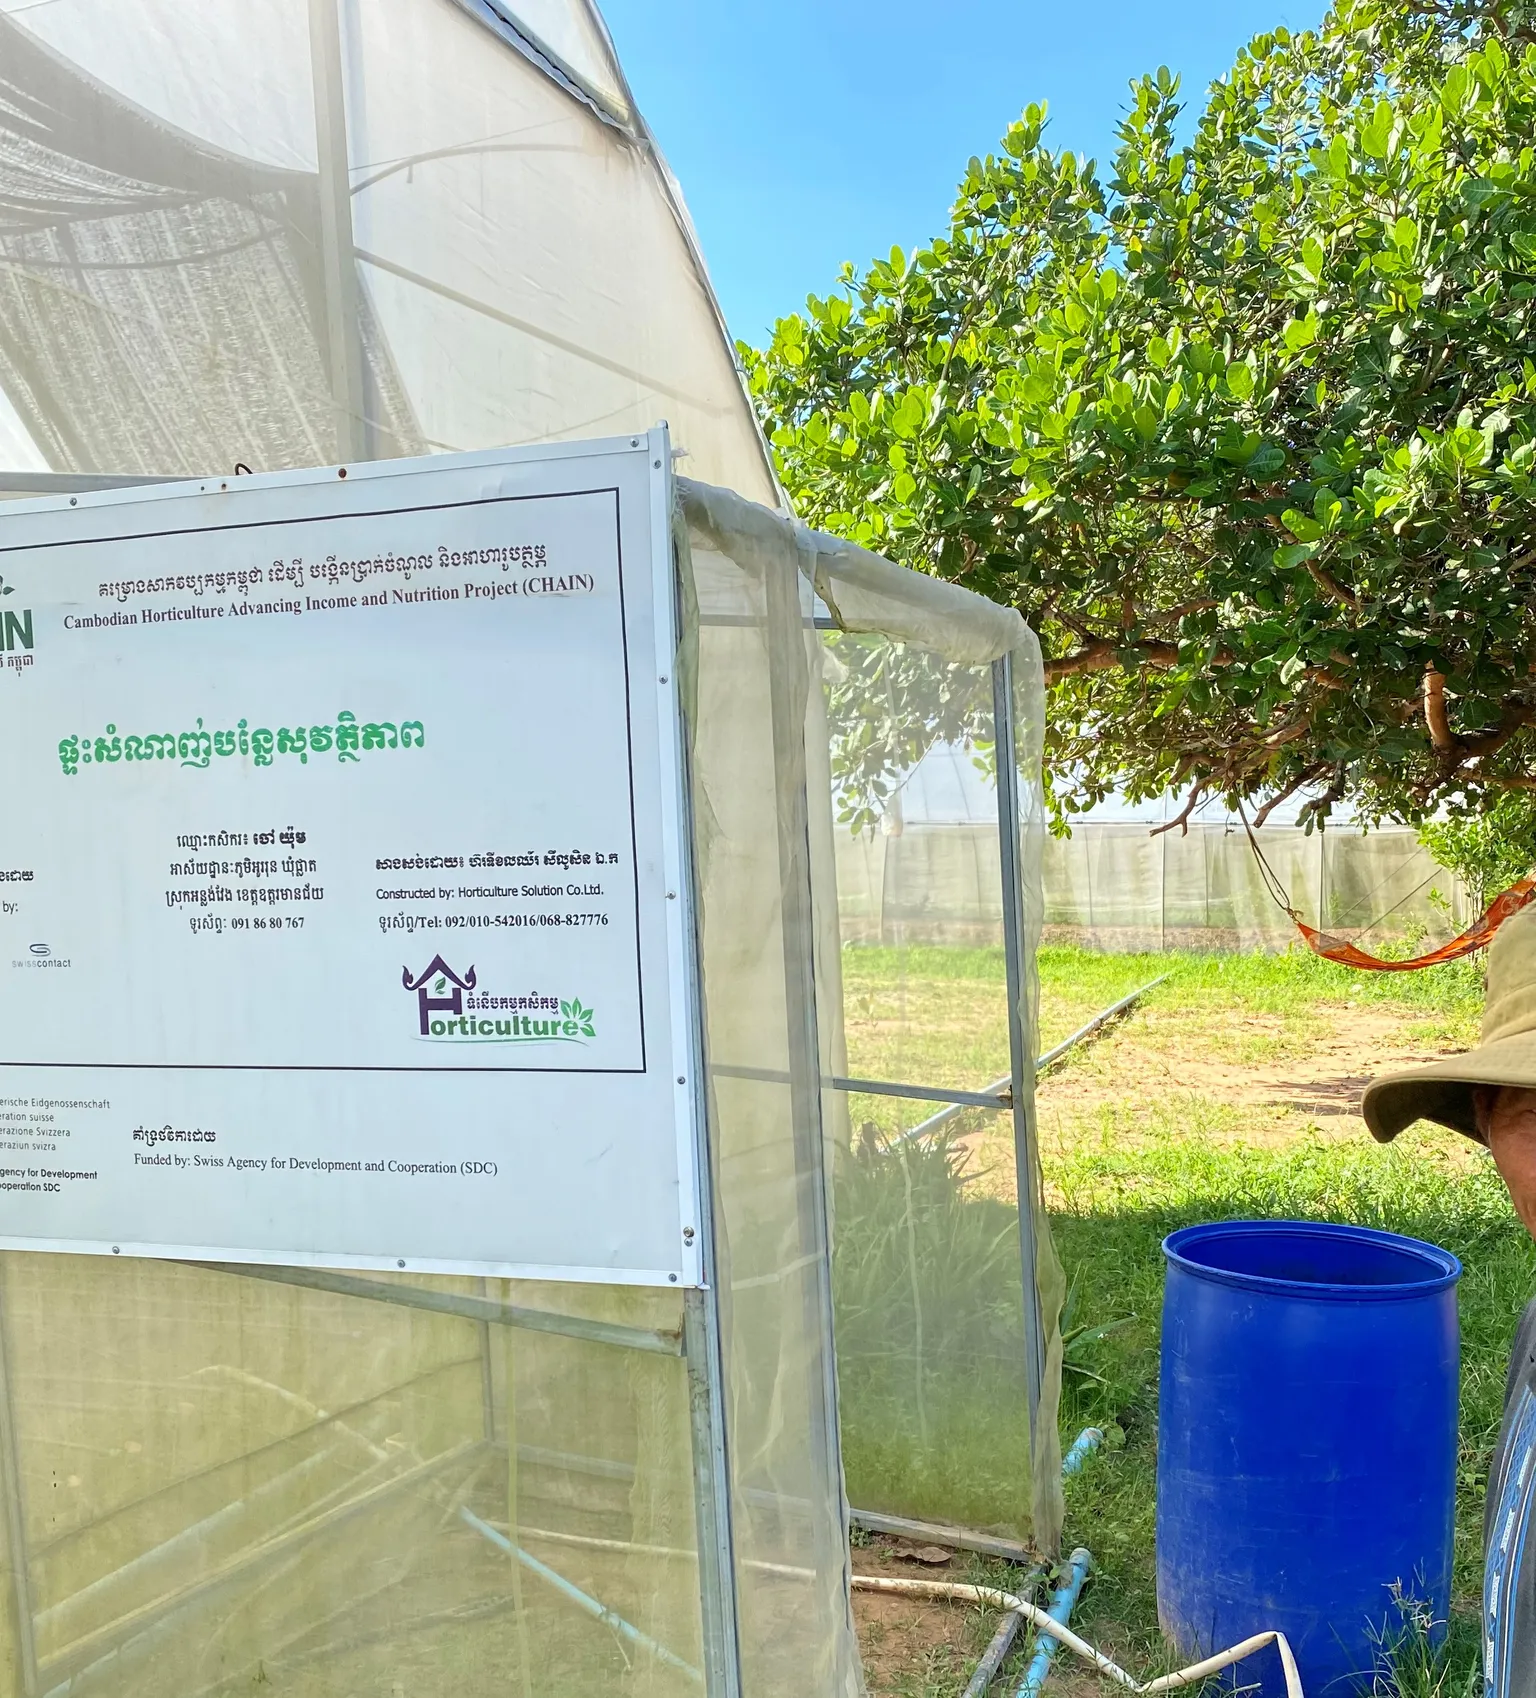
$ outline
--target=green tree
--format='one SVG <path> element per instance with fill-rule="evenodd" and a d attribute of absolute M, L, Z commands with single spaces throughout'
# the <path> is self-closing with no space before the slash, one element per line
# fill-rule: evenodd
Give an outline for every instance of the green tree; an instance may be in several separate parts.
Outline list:
<path fill-rule="evenodd" d="M 777 325 L 770 347 L 742 353 L 787 486 L 806 519 L 1018 607 L 1043 635 L 1053 689 L 1049 748 L 1057 809 L 1069 815 L 1119 786 L 1138 798 L 1172 787 L 1265 803 L 1305 790 L 1314 819 L 1347 793 L 1368 813 L 1420 821 L 1440 807 L 1476 810 L 1536 782 L 1536 0 L 1342 0 L 1317 33 L 1259 36 L 1210 92 L 1191 143 L 1175 145 L 1179 84 L 1165 69 L 1135 85 L 1110 172 L 1044 145 L 1045 109 L 1030 106 L 992 158 L 970 160 L 947 234 L 909 257 L 898 250 Z"/>
<path fill-rule="evenodd" d="M 1536 868 L 1536 797 L 1526 793 L 1508 793 L 1498 798 L 1486 811 L 1426 822 L 1419 830 L 1420 841 L 1441 864 L 1456 874 L 1466 886 L 1475 907 L 1481 910 L 1490 900 Z"/>

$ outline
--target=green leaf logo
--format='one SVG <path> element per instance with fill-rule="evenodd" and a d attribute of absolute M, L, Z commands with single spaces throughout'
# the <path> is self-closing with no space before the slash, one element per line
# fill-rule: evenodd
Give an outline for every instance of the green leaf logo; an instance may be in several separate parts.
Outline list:
<path fill-rule="evenodd" d="M 444 992 L 446 988 L 446 978 L 440 975 L 434 986 L 434 990 L 438 993 Z"/>
<path fill-rule="evenodd" d="M 569 1019 L 577 1017 L 575 1011 L 579 1006 L 579 1003 L 561 1001 L 559 1005 L 562 1017 Z"/>

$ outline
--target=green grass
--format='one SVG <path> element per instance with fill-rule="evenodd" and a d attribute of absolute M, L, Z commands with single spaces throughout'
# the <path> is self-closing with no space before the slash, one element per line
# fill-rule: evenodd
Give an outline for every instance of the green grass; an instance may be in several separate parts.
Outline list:
<path fill-rule="evenodd" d="M 1201 1136 L 1212 1128 L 1181 1115 L 1141 1129 L 1145 1141 L 1132 1153 L 1119 1153 L 1111 1142 L 1084 1146 L 1052 1164 L 1063 1205 L 1052 1215 L 1058 1250 L 1076 1283 L 1083 1318 L 1136 1317 L 1132 1325 L 1106 1338 L 1094 1361 L 1106 1384 L 1068 1387 L 1063 1427 L 1110 1421 L 1125 1431 L 1125 1447 L 1092 1466 L 1069 1489 L 1068 1539 L 1089 1545 L 1100 1559 L 1099 1575 L 1082 1619 L 1129 1630 L 1145 1653 L 1156 1643 L 1153 1544 L 1158 1326 L 1162 1284 L 1161 1241 L 1172 1229 L 1199 1221 L 1243 1216 L 1309 1218 L 1366 1224 L 1430 1240 L 1458 1254 L 1467 1269 L 1460 1289 L 1463 1359 L 1456 1579 L 1458 1611 L 1475 1612 L 1481 1566 L 1481 1528 L 1488 1459 L 1500 1420 L 1505 1361 L 1515 1322 L 1536 1285 L 1536 1251 L 1514 1217 L 1500 1182 L 1486 1159 L 1463 1162 L 1433 1134 L 1409 1134 L 1388 1149 L 1309 1136 L 1282 1150 L 1215 1146 Z"/>
<path fill-rule="evenodd" d="M 1131 989 L 1170 972 L 1120 1030 L 1070 1060 L 1095 1097 L 1054 1113 L 1046 1156 L 1056 1245 L 1076 1291 L 1074 1321 L 1091 1327 L 1131 1318 L 1086 1351 L 1099 1380 L 1070 1376 L 1062 1408 L 1064 1440 L 1089 1423 L 1111 1426 L 1116 1445 L 1069 1485 L 1066 1542 L 1089 1545 L 1100 1565 L 1079 1616 L 1087 1635 L 1148 1670 L 1165 1666 L 1154 1602 L 1154 1509 L 1158 1335 L 1165 1235 L 1183 1224 L 1242 1215 L 1352 1221 L 1433 1240 L 1462 1258 L 1462 1427 L 1454 1617 L 1445 1649 L 1403 1652 L 1391 1698 L 1461 1698 L 1475 1667 L 1483 1498 L 1512 1330 L 1536 1283 L 1536 1257 L 1487 1158 L 1454 1136 L 1416 1130 L 1384 1150 L 1345 1120 L 1324 1129 L 1287 1110 L 1268 1116 L 1266 1140 L 1253 1142 L 1256 1114 L 1201 1091 L 1201 1060 L 1241 1066 L 1301 1054 L 1353 1008 L 1386 1019 L 1402 1042 L 1447 1046 L 1474 1042 L 1483 992 L 1476 962 L 1410 974 L 1357 974 L 1299 950 L 1280 956 L 1106 956 L 1064 947 L 1040 952 L 1043 1048 Z M 890 1507 L 999 1525 L 1019 1518 L 1019 1484 L 999 1483 L 991 1460 L 1021 1458 L 1015 1430 L 995 1411 L 1017 1395 L 996 1367 L 1015 1335 L 999 1289 L 1018 1280 L 1012 1213 L 983 1180 L 943 1173 L 943 1161 L 903 1173 L 877 1141 L 919 1116 L 867 1097 L 854 1104 L 854 1123 L 877 1129 L 839 1188 L 839 1324 L 850 1491 L 881 1495 Z M 844 953 L 851 1071 L 876 1077 L 975 1085 L 1006 1071 L 1006 1017 L 1000 951 L 851 948 Z M 1147 1056 L 1186 1067 L 1177 1101 L 1148 1087 Z"/>
<path fill-rule="evenodd" d="M 1298 949 L 1280 955 L 1106 954 L 1056 945 L 1039 951 L 1040 1009 L 1037 1049 L 1050 1048 L 1122 996 L 1166 974 L 1168 978 L 1137 1005 L 1139 1016 L 1153 1015 L 1197 1028 L 1207 1042 L 1225 1053 L 1234 1047 L 1221 1017 L 1236 1014 L 1276 1021 L 1281 1049 L 1303 1044 L 1326 1026 L 1329 1008 L 1371 1008 L 1411 1017 L 1416 1042 L 1473 1043 L 1482 1000 L 1481 969 L 1473 960 L 1418 973 L 1361 974 Z M 1008 1073 L 1007 1005 L 1001 949 L 855 946 L 842 952 L 849 1071 L 855 1076 L 974 1089 Z M 858 1097 L 852 1103 L 855 1124 L 870 1121 L 885 1131 L 899 1130 L 928 1112 L 888 1099 Z M 1252 1033 L 1233 1059 L 1259 1059 Z"/>

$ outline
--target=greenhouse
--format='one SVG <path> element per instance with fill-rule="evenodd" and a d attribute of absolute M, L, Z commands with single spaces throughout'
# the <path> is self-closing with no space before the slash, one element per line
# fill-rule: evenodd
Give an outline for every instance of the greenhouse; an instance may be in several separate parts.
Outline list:
<path fill-rule="evenodd" d="M 639 448 L 666 418 L 677 460 L 670 513 L 694 924 L 703 1279 L 691 1288 L 59 1252 L 8 1232 L 0 1267 L 1 1694 L 182 1698 L 268 1685 L 276 1692 L 508 1693 L 858 1694 L 862 1682 L 849 1609 L 848 1500 L 861 1512 L 969 1523 L 1049 1551 L 1059 1534 L 1060 1280 L 1044 1227 L 1033 1133 L 1033 950 L 1041 922 L 1043 680 L 1038 645 L 1016 613 L 807 529 L 788 517 L 678 192 L 634 106 L 600 19 L 580 0 L 283 0 L 268 6 L 60 0 L 0 17 L 0 486 L 20 516 L 139 486 L 594 439 Z M 1000 822 L 977 864 L 998 893 L 976 924 L 1008 956 L 1008 1078 L 929 1078 L 910 1012 L 850 1023 L 835 837 L 940 742 L 977 763 Z M 956 1231 L 956 1114 L 993 1167 L 986 1202 Z"/>

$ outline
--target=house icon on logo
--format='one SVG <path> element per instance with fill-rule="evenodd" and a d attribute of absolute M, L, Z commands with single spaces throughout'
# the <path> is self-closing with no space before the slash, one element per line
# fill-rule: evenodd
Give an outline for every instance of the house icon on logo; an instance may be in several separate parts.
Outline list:
<path fill-rule="evenodd" d="M 437 955 L 419 977 L 413 979 L 408 967 L 402 970 L 403 989 L 418 994 L 421 1036 L 431 1036 L 431 1016 L 435 1013 L 449 1014 L 456 1017 L 463 1014 L 463 993 L 476 987 L 476 972 L 472 965 L 462 978 Z M 449 984 L 454 988 L 448 994 Z"/>

